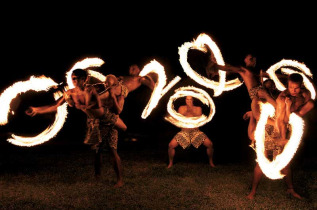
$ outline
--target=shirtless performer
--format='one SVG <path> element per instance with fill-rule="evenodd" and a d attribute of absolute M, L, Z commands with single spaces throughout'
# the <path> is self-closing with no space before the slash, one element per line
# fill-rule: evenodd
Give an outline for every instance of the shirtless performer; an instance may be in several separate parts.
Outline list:
<path fill-rule="evenodd" d="M 310 110 L 314 108 L 314 103 L 310 96 L 310 92 L 306 89 L 302 88 L 303 77 L 299 74 L 295 73 L 288 76 L 288 88 L 280 93 L 277 98 L 277 102 L 276 119 L 275 121 L 279 121 L 279 125 L 283 127 L 281 130 L 283 133 L 276 132 L 273 125 L 266 124 L 265 143 L 265 150 L 266 154 L 271 151 L 274 159 L 276 155 L 281 153 L 284 147 L 287 142 L 287 133 L 292 131 L 287 131 L 287 127 L 289 116 L 292 112 L 302 117 L 307 114 Z M 289 163 L 281 172 L 285 175 L 284 179 L 287 186 L 287 193 L 296 198 L 301 199 L 303 198 L 294 190 L 292 178 L 291 163 Z M 253 200 L 255 196 L 257 188 L 263 173 L 258 163 L 257 163 L 254 169 L 254 174 L 253 178 L 251 191 L 246 198 Z"/>
<path fill-rule="evenodd" d="M 299 116 L 302 117 L 311 110 L 314 106 L 314 102 L 311 98 L 310 91 L 302 87 L 303 81 L 302 75 L 295 73 L 289 75 L 288 80 L 288 88 L 279 94 L 277 99 L 276 118 L 277 128 L 280 134 L 281 141 L 287 142 L 286 132 L 287 134 L 287 126 L 289 119 L 290 114 L 293 112 Z"/>
<path fill-rule="evenodd" d="M 263 87 L 261 84 L 260 76 L 260 72 L 256 72 L 255 70 L 256 62 L 256 57 L 251 54 L 247 54 L 244 60 L 245 63 L 245 67 L 241 66 L 242 67 L 237 67 L 226 64 L 225 66 L 219 65 L 216 63 L 209 63 L 209 68 L 214 69 L 219 69 L 230 72 L 238 73 L 242 78 L 246 86 L 249 93 L 249 95 L 251 99 L 251 107 L 252 113 L 256 120 L 258 121 L 260 113 L 260 108 L 258 103 L 259 102 L 253 99 L 257 99 L 256 98 L 265 100 L 271 104 L 275 107 L 276 107 L 276 103 L 275 101 L 270 95 Z"/>
<path fill-rule="evenodd" d="M 258 121 L 260 116 L 260 102 L 267 102 L 271 104 L 276 108 L 276 102 L 274 99 L 263 86 L 261 83 L 261 77 L 264 73 L 260 72 L 262 71 L 257 72 L 255 68 L 256 64 L 256 57 L 251 54 L 247 54 L 244 59 L 245 67 L 241 66 L 242 67 L 237 67 L 227 64 L 224 66 L 216 64 L 212 60 L 208 63 L 207 68 L 211 71 L 215 72 L 219 69 L 232 73 L 238 73 L 242 78 L 247 88 L 251 101 L 251 113 L 248 114 L 248 117 L 250 117 L 250 122 L 248 128 L 248 134 L 253 134 L 248 137 L 254 142 L 254 134 L 256 127 Z"/>
<path fill-rule="evenodd" d="M 33 116 L 40 114 L 48 113 L 57 111 L 57 108 L 61 105 L 66 101 L 70 106 L 82 110 L 87 116 L 87 124 L 88 128 L 86 136 L 84 143 L 89 144 L 96 146 L 104 142 L 102 137 L 109 135 L 109 129 L 105 129 L 114 126 L 121 129 L 121 130 L 125 131 L 127 127 L 121 119 L 117 115 L 110 112 L 108 107 L 103 106 L 101 98 L 94 87 L 90 85 L 86 87 L 86 83 L 88 79 L 88 74 L 86 70 L 80 69 L 75 69 L 72 73 L 72 80 L 75 87 L 66 91 L 61 99 L 56 102 L 55 104 L 46 106 L 38 107 L 30 107 L 26 110 L 26 114 Z M 116 186 L 122 186 L 123 183 L 121 174 L 119 174 L 118 170 L 115 170 L 118 178 Z M 96 178 L 99 175 L 95 171 Z M 94 148 L 98 150 L 99 146 Z M 120 166 L 115 166 L 115 168 L 119 168 Z M 100 122 L 102 126 L 98 126 Z"/>
<path fill-rule="evenodd" d="M 131 92 L 135 90 L 141 86 L 141 85 L 145 85 L 151 89 L 152 90 L 154 89 L 155 83 L 153 80 L 153 78 L 147 75 L 142 77 L 140 76 L 139 75 L 140 71 L 139 67 L 135 64 L 134 64 L 129 67 L 129 76 L 119 76 L 118 78 L 121 83 L 127 87 L 129 92 Z"/>
<path fill-rule="evenodd" d="M 111 160 L 113 164 L 117 177 L 117 182 L 115 187 L 119 187 L 123 186 L 123 178 L 122 180 L 123 174 L 121 160 L 117 152 L 118 136 L 118 131 L 115 126 L 109 125 L 106 121 L 100 128 L 106 135 L 103 136 L 103 141 L 98 145 L 98 149 L 96 150 L 95 161 L 95 174 L 98 178 L 101 174 L 101 170 L 102 154 L 103 147 L 107 146 L 110 148 L 111 156 Z M 126 87 L 119 83 L 115 75 L 110 74 L 106 76 L 105 85 L 105 90 L 100 95 L 101 104 L 108 109 L 109 114 L 113 116 L 119 117 L 118 115 L 122 112 L 124 103 L 124 98 L 126 97 L 127 93 Z"/>
<path fill-rule="evenodd" d="M 211 167 L 215 167 L 212 157 L 213 155 L 213 145 L 211 141 L 203 132 L 198 129 L 200 128 L 182 128 L 182 130 L 176 134 L 172 140 L 170 141 L 168 149 L 169 161 L 167 168 L 171 168 L 173 165 L 173 161 L 175 154 L 175 148 L 179 145 L 184 149 L 188 147 L 192 144 L 195 148 L 197 148 L 202 144 L 208 149 L 206 150 L 209 160 L 209 164 Z M 201 107 L 197 106 L 194 106 L 192 96 L 186 96 L 186 105 L 180 106 L 178 110 L 179 113 L 187 117 L 193 117 L 200 116 L 202 115 L 202 111 Z"/>
<path fill-rule="evenodd" d="M 105 110 L 101 103 L 100 97 L 93 86 L 87 86 L 85 85 L 88 78 L 88 74 L 85 70 L 81 69 L 75 69 L 72 73 L 72 80 L 75 87 L 66 91 L 61 99 L 58 100 L 55 104 L 51 105 L 44 106 L 38 107 L 30 107 L 26 110 L 26 114 L 33 116 L 40 114 L 48 113 L 52 112 L 56 112 L 58 107 L 66 101 L 70 107 L 74 107 L 81 110 L 86 113 L 88 118 L 99 118 L 103 116 L 105 112 Z M 118 118 L 114 125 L 123 130 L 126 130 L 126 126 L 122 120 Z"/>

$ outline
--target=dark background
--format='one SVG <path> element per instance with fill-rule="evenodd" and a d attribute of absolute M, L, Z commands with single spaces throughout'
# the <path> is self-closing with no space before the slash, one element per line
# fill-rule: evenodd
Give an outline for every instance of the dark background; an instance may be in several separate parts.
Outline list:
<path fill-rule="evenodd" d="M 30 10 L 20 5 L 19 9 L 9 8 L 10 13 L 3 18 L 2 35 L 2 76 L 0 80 L 0 92 L 15 82 L 26 80 L 32 75 L 44 75 L 51 78 L 58 83 L 65 81 L 65 73 L 77 62 L 88 57 L 99 57 L 106 63 L 97 70 L 104 74 L 127 75 L 129 65 L 135 63 L 142 67 L 154 59 L 164 65 L 168 81 L 179 75 L 183 79 L 165 95 L 147 119 L 141 119 L 141 114 L 150 97 L 151 91 L 145 87 L 141 87 L 128 95 L 121 117 L 128 126 L 128 132 L 120 134 L 119 150 L 150 150 L 167 152 L 167 144 L 180 129 L 164 120 L 168 98 L 173 94 L 175 89 L 181 86 L 192 85 L 206 90 L 214 100 L 217 112 L 212 120 L 201 128 L 214 143 L 216 162 L 252 159 L 254 154 L 248 146 L 247 127 L 248 123 L 242 119 L 243 114 L 250 109 L 250 100 L 244 85 L 230 92 L 223 92 L 219 97 L 213 97 L 213 90 L 203 87 L 186 76 L 179 62 L 178 47 L 197 38 L 200 33 L 206 33 L 216 42 L 222 53 L 225 62 L 235 65 L 241 65 L 246 52 L 254 52 L 257 56 L 257 66 L 264 70 L 283 59 L 291 59 L 305 63 L 315 76 L 317 72 L 316 55 L 316 34 L 312 13 L 306 12 L 310 7 L 306 5 L 289 8 L 268 10 L 262 13 L 256 10 L 240 10 L 233 12 L 218 8 L 219 15 L 215 14 L 216 7 L 201 7 L 198 14 L 190 6 L 185 10 L 166 6 L 156 10 L 141 8 L 124 11 L 107 6 L 95 5 L 84 10 L 77 10 L 76 7 L 53 6 Z M 39 93 L 29 92 L 18 97 L 11 105 L 17 114 L 11 117 L 8 125 L 0 127 L 1 137 L 0 144 L 3 149 L 10 148 L 11 152 L 19 151 L 19 147 L 6 142 L 7 133 L 14 132 L 22 135 L 31 135 L 41 131 L 54 119 L 54 115 L 47 115 L 31 118 L 22 114 L 28 105 L 42 105 L 52 102 L 51 94 L 43 92 Z M 78 145 L 82 145 L 85 132 L 85 115 L 76 109 L 68 108 L 69 114 L 64 126 L 57 136 L 44 144 L 34 147 L 46 149 Z M 315 109 L 307 115 L 304 137 L 297 155 L 304 158 L 315 157 L 316 113 Z M 206 58 L 198 53 L 191 52 L 189 60 L 200 74 Z M 131 136 L 139 140 L 135 142 L 130 141 Z M 201 146 L 200 151 L 205 151 Z"/>

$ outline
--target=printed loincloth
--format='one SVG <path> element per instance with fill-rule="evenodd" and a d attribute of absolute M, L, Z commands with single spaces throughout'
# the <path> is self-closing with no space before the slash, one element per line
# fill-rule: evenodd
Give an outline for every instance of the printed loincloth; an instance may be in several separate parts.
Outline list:
<path fill-rule="evenodd" d="M 114 124 L 115 124 L 119 116 L 109 111 L 109 109 L 105 109 L 105 113 L 102 117 L 98 118 L 87 118 L 87 129 L 86 136 L 84 142 L 84 143 L 92 146 L 92 149 L 96 149 L 100 147 L 101 145 L 104 146 L 106 142 L 112 148 L 117 149 L 118 135 L 118 131 L 114 128 Z"/>
<path fill-rule="evenodd" d="M 254 98 L 260 98 L 258 97 L 258 93 L 260 90 L 264 90 L 264 87 L 261 85 L 258 86 L 250 88 L 248 92 L 249 92 L 249 95 L 252 101 Z"/>
<path fill-rule="evenodd" d="M 125 96 L 123 97 L 126 98 L 128 96 L 129 90 L 127 86 L 123 84 L 123 81 L 119 81 L 119 85 L 121 86 L 121 95 Z"/>
<path fill-rule="evenodd" d="M 208 137 L 201 131 L 197 128 L 192 128 L 194 129 L 183 129 L 174 136 L 175 139 L 182 148 L 185 149 L 191 145 L 192 145 L 196 148 L 198 148 Z"/>
<path fill-rule="evenodd" d="M 283 146 L 279 145 L 277 142 L 280 136 L 278 132 L 274 127 L 273 125 L 266 124 L 265 127 L 265 139 L 264 144 L 265 150 L 270 151 L 272 151 L 273 155 L 273 159 L 275 159 L 275 157 L 283 151 Z"/>

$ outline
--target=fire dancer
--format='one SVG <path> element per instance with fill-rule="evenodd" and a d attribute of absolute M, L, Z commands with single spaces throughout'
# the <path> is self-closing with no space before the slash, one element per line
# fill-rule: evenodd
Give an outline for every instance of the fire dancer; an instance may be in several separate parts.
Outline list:
<path fill-rule="evenodd" d="M 303 78 L 299 73 L 294 73 L 289 75 L 288 80 L 288 88 L 281 93 L 277 99 L 276 120 L 277 126 L 276 126 L 279 132 L 282 141 L 287 141 L 286 136 L 287 130 L 287 126 L 289 119 L 290 114 L 293 112 L 302 117 L 311 110 L 314 106 L 314 102 L 311 98 L 311 94 L 307 89 L 303 87 Z"/>
<path fill-rule="evenodd" d="M 118 131 L 116 127 L 106 122 L 100 126 L 100 130 L 104 133 L 102 142 L 98 146 L 96 150 L 95 161 L 95 173 L 96 177 L 100 177 L 101 173 L 102 152 L 105 145 L 106 145 L 110 148 L 111 156 L 111 160 L 113 164 L 117 177 L 117 182 L 115 187 L 121 187 L 123 184 L 123 174 L 121 160 L 117 152 L 118 136 Z M 113 119 L 120 117 L 118 115 L 122 112 L 124 103 L 124 99 L 127 95 L 126 87 L 120 84 L 116 76 L 110 74 L 106 76 L 105 86 L 107 91 L 100 94 L 100 99 L 103 106 L 108 108 L 111 116 L 116 116 Z"/>
<path fill-rule="evenodd" d="M 108 135 L 108 133 L 100 132 L 99 127 L 110 126 L 114 126 L 121 129 L 125 131 L 127 128 L 123 121 L 119 118 L 118 114 L 111 113 L 109 108 L 102 103 L 102 97 L 99 95 L 94 87 L 90 85 L 85 85 L 88 80 L 88 74 L 86 70 L 80 69 L 75 69 L 72 73 L 72 80 L 75 87 L 66 91 L 61 99 L 56 102 L 55 104 L 46 106 L 38 107 L 30 107 L 26 110 L 26 114 L 32 116 L 39 114 L 49 113 L 57 111 L 57 108 L 61 105 L 66 101 L 70 106 L 82 110 L 87 116 L 87 122 L 88 128 L 85 140 L 85 144 L 86 143 L 92 144 L 96 146 L 103 142 L 102 136 Z M 117 185 L 120 186 L 122 185 L 122 178 L 117 173 L 118 178 Z M 111 91 L 110 97 L 114 99 L 115 91 Z M 111 154 L 116 158 L 116 152 Z M 108 145 L 111 145 L 110 141 Z M 100 147 L 94 147 L 97 149 Z M 99 125 L 100 122 L 102 126 Z M 119 168 L 118 166 L 115 167 Z"/>
<path fill-rule="evenodd" d="M 248 136 L 251 141 L 251 147 L 254 147 L 255 143 L 254 133 L 256 126 L 256 119 L 253 117 L 252 112 L 253 111 L 248 111 L 243 115 L 243 119 L 246 120 L 250 119 L 249 120 L 248 131 Z M 262 82 L 263 86 L 265 89 L 270 95 L 274 100 L 279 96 L 277 95 L 281 92 L 276 88 L 274 81 L 272 79 L 268 79 Z M 263 102 L 267 102 L 264 100 L 260 100 L 259 98 L 255 98 L 256 103 Z M 270 126 L 274 125 L 274 121 L 273 119 L 269 119 Z M 266 125 L 269 126 L 269 124 Z"/>
<path fill-rule="evenodd" d="M 281 139 L 281 135 L 274 126 L 274 118 L 273 123 L 267 124 L 265 128 L 266 129 L 265 136 L 265 152 L 268 157 L 268 153 L 272 153 L 272 157 L 273 159 L 279 154 L 283 151 L 283 148 L 287 142 L 286 137 L 286 129 L 289 117 L 289 115 L 293 112 L 302 117 L 310 111 L 314 107 L 314 103 L 310 97 L 310 94 L 308 90 L 302 88 L 302 76 L 298 74 L 291 74 L 288 79 L 288 88 L 279 94 L 277 98 L 277 103 L 276 118 L 282 118 L 285 134 L 284 133 L 285 139 Z M 298 199 L 302 199 L 302 197 L 294 190 L 292 178 L 291 163 L 289 163 L 281 172 L 285 175 L 284 179 L 287 186 L 287 193 Z M 258 163 L 257 163 L 254 169 L 254 174 L 253 178 L 251 191 L 246 198 L 250 199 L 254 199 L 258 185 L 263 174 L 263 173 Z"/>
<path fill-rule="evenodd" d="M 256 67 L 256 57 L 252 54 L 247 54 L 244 60 L 245 66 L 238 67 L 227 64 L 225 66 L 219 65 L 212 60 L 208 63 L 207 70 L 215 72 L 219 69 L 230 72 L 234 73 L 238 73 L 242 78 L 246 86 L 250 96 L 251 100 L 251 105 L 252 117 L 258 122 L 260 114 L 260 109 L 259 105 L 258 100 L 264 100 L 276 107 L 276 101 L 272 97 L 266 90 L 261 83 L 261 71 L 256 70 L 255 65 Z M 255 126 L 249 128 L 253 133 L 255 129 Z"/>
<path fill-rule="evenodd" d="M 213 145 L 211 141 L 203 132 L 198 129 L 200 128 L 182 128 L 182 130 L 176 134 L 172 140 L 170 142 L 168 147 L 169 163 L 167 168 L 171 168 L 173 165 L 173 161 L 175 154 L 175 148 L 179 145 L 184 149 L 192 145 L 196 148 L 197 148 L 202 144 L 207 148 L 206 150 L 209 160 L 209 164 L 211 167 L 215 167 L 212 157 L 213 155 Z M 197 117 L 202 115 L 202 111 L 201 107 L 198 106 L 194 106 L 193 101 L 193 97 L 191 96 L 186 96 L 186 105 L 183 105 L 179 107 L 178 112 L 183 115 L 187 117 Z"/>

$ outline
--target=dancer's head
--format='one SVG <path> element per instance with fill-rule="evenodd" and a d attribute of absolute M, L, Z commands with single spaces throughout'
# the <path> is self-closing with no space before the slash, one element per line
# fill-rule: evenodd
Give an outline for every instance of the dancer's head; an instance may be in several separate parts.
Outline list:
<path fill-rule="evenodd" d="M 71 78 L 72 76 L 72 81 L 75 87 L 80 87 L 84 86 L 84 85 L 86 82 L 88 78 L 88 74 L 87 71 L 86 71 L 82 69 L 77 69 L 73 70 L 72 74 Z"/>
<path fill-rule="evenodd" d="M 193 106 L 193 99 L 194 101 L 193 97 L 188 95 L 187 97 L 186 95 L 185 103 L 186 101 L 186 105 L 191 106 Z"/>
<path fill-rule="evenodd" d="M 272 91 L 276 89 L 276 87 L 274 81 L 271 79 L 266 79 L 263 83 L 264 88 L 270 91 Z"/>
<path fill-rule="evenodd" d="M 254 55 L 250 53 L 246 55 L 244 59 L 244 60 L 246 67 L 250 67 L 254 68 L 256 65 L 256 59 L 255 55 Z"/>
<path fill-rule="evenodd" d="M 296 73 L 292 73 L 294 74 L 290 74 L 288 78 L 288 90 L 290 94 L 290 95 L 295 96 L 296 96 L 301 92 L 301 88 L 303 83 L 303 78 L 300 74 Z"/>
<path fill-rule="evenodd" d="M 107 87 L 109 87 L 114 86 L 118 84 L 118 80 L 116 76 L 112 74 L 110 74 L 106 76 L 106 78 L 105 83 Z"/>
<path fill-rule="evenodd" d="M 140 70 L 138 66 L 139 65 L 133 64 L 129 67 L 129 75 L 134 76 L 138 76 L 140 72 Z"/>

